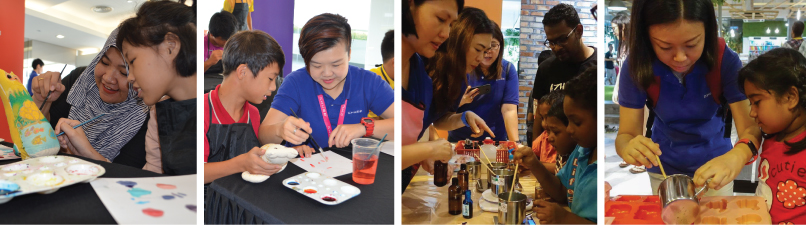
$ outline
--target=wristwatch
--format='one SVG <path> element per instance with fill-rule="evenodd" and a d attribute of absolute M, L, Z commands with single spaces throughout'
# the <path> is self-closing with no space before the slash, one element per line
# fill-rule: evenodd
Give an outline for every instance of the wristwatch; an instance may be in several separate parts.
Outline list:
<path fill-rule="evenodd" d="M 746 165 L 750 165 L 751 164 L 757 159 L 758 155 L 758 151 L 756 146 L 751 140 L 747 139 L 741 139 L 737 141 L 736 144 L 744 143 L 745 144 L 750 148 L 751 152 L 753 155 L 752 159 L 748 162 L 747 161 Z"/>
<path fill-rule="evenodd" d="M 369 117 L 365 117 L 361 119 L 361 124 L 365 126 L 366 130 L 366 135 L 363 137 L 370 137 L 373 135 L 374 129 L 374 119 L 373 119 Z"/>

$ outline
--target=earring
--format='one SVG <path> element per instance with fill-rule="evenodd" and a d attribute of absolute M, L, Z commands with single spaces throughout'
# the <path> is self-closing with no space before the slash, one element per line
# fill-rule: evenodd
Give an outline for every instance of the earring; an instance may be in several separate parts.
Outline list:
<path fill-rule="evenodd" d="M 170 48 L 169 50 L 169 54 L 172 54 L 172 50 Z"/>

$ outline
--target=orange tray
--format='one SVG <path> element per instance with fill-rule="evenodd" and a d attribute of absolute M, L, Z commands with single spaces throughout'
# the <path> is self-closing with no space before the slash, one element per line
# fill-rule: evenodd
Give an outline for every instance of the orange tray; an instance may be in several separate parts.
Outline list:
<path fill-rule="evenodd" d="M 771 224 L 771 218 L 764 199 L 758 196 L 727 196 L 723 197 L 703 197 L 700 201 L 700 220 L 696 221 L 695 224 Z"/>
<path fill-rule="evenodd" d="M 614 217 L 612 224 L 664 224 L 661 218 L 662 207 L 660 201 L 659 196 L 620 195 L 616 197 L 611 201 L 606 201 L 605 206 L 605 217 Z"/>
<path fill-rule="evenodd" d="M 497 147 L 495 159 L 496 163 L 497 162 L 509 163 L 509 154 L 508 149 L 517 147 L 517 143 L 510 141 L 499 141 Z M 465 143 L 465 140 L 461 140 L 456 143 L 455 150 L 457 154 L 462 155 L 468 155 L 474 157 L 478 162 L 481 153 L 479 147 L 480 143 L 477 141 L 471 141 L 473 144 L 473 149 L 467 149 L 464 147 Z"/>

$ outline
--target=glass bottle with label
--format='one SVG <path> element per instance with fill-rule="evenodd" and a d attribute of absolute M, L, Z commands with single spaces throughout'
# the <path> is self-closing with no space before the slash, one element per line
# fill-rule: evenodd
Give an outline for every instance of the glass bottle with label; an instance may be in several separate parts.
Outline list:
<path fill-rule="evenodd" d="M 460 187 L 458 183 L 458 178 L 454 177 L 453 179 L 452 177 L 452 183 L 450 187 L 449 188 L 449 214 L 454 215 L 458 215 L 462 213 L 462 200 L 463 192 Z"/>
<path fill-rule="evenodd" d="M 447 163 L 444 163 L 437 159 L 434 163 L 434 185 L 438 187 L 441 187 L 446 185 L 448 181 L 448 167 Z"/>
<path fill-rule="evenodd" d="M 471 191 L 466 189 L 465 193 L 465 197 L 463 202 L 462 203 L 462 214 L 464 218 L 469 219 L 473 217 L 473 202 L 471 198 Z"/>
<path fill-rule="evenodd" d="M 459 180 L 459 184 L 462 189 L 463 192 L 467 190 L 469 190 L 469 178 L 466 164 L 461 164 L 460 169 L 457 174 L 458 180 Z"/>

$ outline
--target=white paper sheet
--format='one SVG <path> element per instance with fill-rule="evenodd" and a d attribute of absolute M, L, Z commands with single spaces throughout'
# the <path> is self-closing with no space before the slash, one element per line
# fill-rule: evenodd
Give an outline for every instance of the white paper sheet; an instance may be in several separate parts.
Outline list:
<path fill-rule="evenodd" d="M 352 169 L 353 163 L 351 159 L 346 158 L 331 151 L 324 151 L 323 155 L 328 158 L 326 162 L 319 153 L 314 154 L 309 158 L 298 158 L 290 160 L 290 162 L 309 172 L 318 172 L 331 177 L 336 177 L 352 173 Z"/>
<path fill-rule="evenodd" d="M 196 224 L 197 212 L 196 175 L 186 175 L 182 176 L 155 177 L 143 178 L 100 178 L 90 183 L 94 190 L 117 223 L 122 224 L 174 224 L 178 223 L 189 224 Z M 203 205 L 198 210 L 203 211 Z"/>
<path fill-rule="evenodd" d="M 383 143 L 380 148 L 381 148 L 380 151 L 389 155 L 394 156 L 394 150 L 395 142 L 393 141 L 387 141 Z"/>

